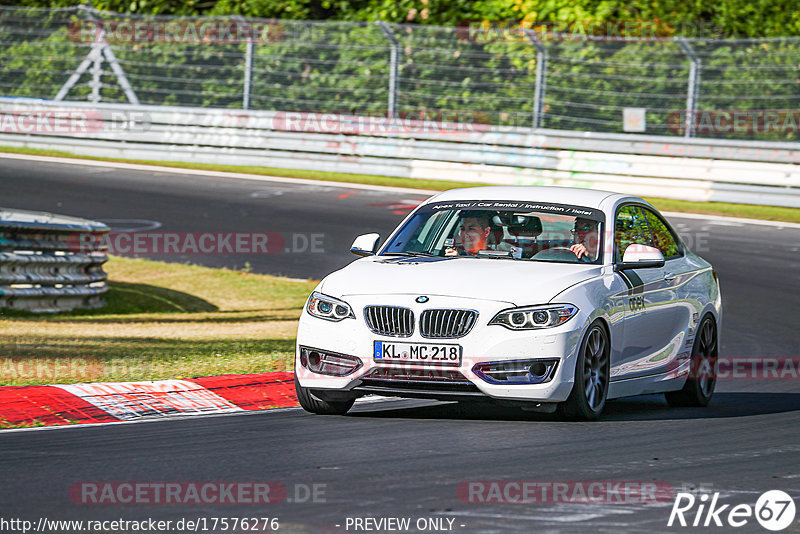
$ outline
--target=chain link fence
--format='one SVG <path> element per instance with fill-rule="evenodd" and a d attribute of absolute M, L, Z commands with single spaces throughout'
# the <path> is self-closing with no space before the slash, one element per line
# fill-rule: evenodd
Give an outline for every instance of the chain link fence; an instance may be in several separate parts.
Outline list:
<path fill-rule="evenodd" d="M 634 132 L 658 135 L 787 141 L 800 140 L 800 37 L 763 39 L 599 38 L 563 35 L 551 39 L 530 29 L 500 38 L 464 27 L 449 28 L 401 24 L 209 18 L 148 17 L 101 12 L 83 6 L 63 9 L 0 8 L 0 96 L 199 107 L 404 116 L 509 126 L 618 133 Z"/>

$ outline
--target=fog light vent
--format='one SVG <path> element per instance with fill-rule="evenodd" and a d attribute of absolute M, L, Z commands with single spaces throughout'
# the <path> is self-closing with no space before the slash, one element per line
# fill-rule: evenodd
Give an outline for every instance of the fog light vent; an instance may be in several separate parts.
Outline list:
<path fill-rule="evenodd" d="M 305 347 L 300 347 L 300 362 L 303 367 L 315 373 L 333 376 L 345 376 L 351 374 L 362 366 L 362 362 L 359 358 L 323 350 Z"/>
<path fill-rule="evenodd" d="M 559 359 L 533 359 L 531 360 L 518 360 L 480 363 L 473 366 L 473 372 L 484 381 L 494 384 L 536 384 L 549 382 L 553 378 Z"/>

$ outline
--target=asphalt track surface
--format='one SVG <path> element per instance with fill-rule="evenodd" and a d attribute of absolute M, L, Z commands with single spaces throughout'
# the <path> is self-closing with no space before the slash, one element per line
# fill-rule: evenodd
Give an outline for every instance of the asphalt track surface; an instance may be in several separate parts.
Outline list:
<path fill-rule="evenodd" d="M 660 396 L 644 396 L 610 402 L 601 421 L 590 423 L 561 422 L 554 417 L 501 408 L 465 411 L 454 404 L 407 400 L 359 402 L 347 417 L 319 417 L 294 409 L 244 415 L 177 419 L 115 425 L 0 433 L 0 518 L 109 520 L 154 518 L 279 517 L 282 532 L 366 532 L 346 527 L 348 518 L 436 518 L 453 519 L 453 532 L 730 532 L 731 527 L 666 527 L 673 499 L 653 504 L 556 502 L 520 504 L 464 502 L 456 493 L 459 484 L 470 481 L 656 481 L 673 488 L 719 495 L 719 504 L 753 504 L 762 492 L 776 488 L 788 492 L 800 506 L 800 379 L 720 379 L 712 404 L 706 409 L 670 409 Z M 292 239 L 292 234 L 322 234 L 322 253 L 298 250 L 267 255 L 217 255 L 153 256 L 158 259 L 240 267 L 248 262 L 254 271 L 317 279 L 352 260 L 347 251 L 354 235 L 374 230 L 385 236 L 423 195 L 326 186 L 259 182 L 4 159 L 0 161 L 0 206 L 53 212 L 103 220 L 117 228 L 160 223 L 159 232 L 277 232 Z M 721 355 L 729 357 L 763 358 L 797 356 L 800 338 L 797 322 L 800 286 L 800 229 L 673 217 L 672 221 L 693 249 L 713 263 L 722 281 L 724 304 Z M 83 481 L 198 482 L 274 481 L 288 488 L 288 500 L 271 505 L 81 505 L 69 500 L 69 486 Z M 314 502 L 304 501 L 305 488 L 315 484 L 323 492 Z M 736 532 L 767 532 L 752 518 Z M 800 532 L 799 516 L 785 532 Z"/>

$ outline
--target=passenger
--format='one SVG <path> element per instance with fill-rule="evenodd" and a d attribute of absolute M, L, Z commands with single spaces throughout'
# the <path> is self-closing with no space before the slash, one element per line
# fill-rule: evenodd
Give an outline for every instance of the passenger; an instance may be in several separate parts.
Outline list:
<path fill-rule="evenodd" d="M 599 226 L 598 221 L 584 218 L 575 218 L 573 232 L 575 243 L 568 248 L 577 256 L 579 260 L 588 261 L 595 261 L 598 256 L 598 251 L 600 238 L 598 230 Z"/>

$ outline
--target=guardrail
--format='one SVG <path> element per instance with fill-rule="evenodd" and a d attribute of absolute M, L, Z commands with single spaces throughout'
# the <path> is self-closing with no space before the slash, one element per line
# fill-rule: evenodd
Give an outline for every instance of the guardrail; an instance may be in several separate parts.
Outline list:
<path fill-rule="evenodd" d="M 430 123 L 400 119 L 282 112 L 55 102 L 0 98 L 4 126 L 0 132 L 0 144 L 59 150 L 88 155 L 135 159 L 200 162 L 330 171 L 499 184 L 558 185 L 603 189 L 640 195 L 702 201 L 719 201 L 800 207 L 800 143 L 712 140 L 487 126 L 478 124 Z M 41 124 L 27 123 L 20 117 L 43 117 Z M 55 127 L 55 115 L 62 113 L 63 128 Z"/>
<path fill-rule="evenodd" d="M 103 237 L 110 229 L 104 224 L 82 219 L 37 212 L 0 209 L 0 309 L 4 308 L 37 312 L 52 312 L 67 311 L 77 308 L 98 308 L 104 305 L 104 294 L 108 291 L 107 276 L 102 267 L 108 259 Z"/>

